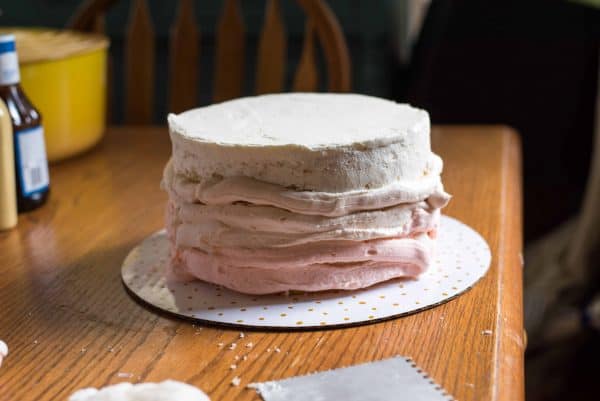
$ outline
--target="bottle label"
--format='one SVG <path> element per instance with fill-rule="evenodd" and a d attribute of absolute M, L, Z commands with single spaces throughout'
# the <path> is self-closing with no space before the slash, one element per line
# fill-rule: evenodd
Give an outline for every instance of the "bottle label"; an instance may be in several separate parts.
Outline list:
<path fill-rule="evenodd" d="M 21 186 L 23 196 L 28 196 L 34 193 L 43 191 L 49 186 L 49 173 L 42 125 L 41 126 L 16 131 L 15 138 L 17 173 Z"/>
<path fill-rule="evenodd" d="M 18 60 L 14 41 L 10 42 L 0 41 L 0 85 L 12 85 L 20 82 L 20 78 Z"/>

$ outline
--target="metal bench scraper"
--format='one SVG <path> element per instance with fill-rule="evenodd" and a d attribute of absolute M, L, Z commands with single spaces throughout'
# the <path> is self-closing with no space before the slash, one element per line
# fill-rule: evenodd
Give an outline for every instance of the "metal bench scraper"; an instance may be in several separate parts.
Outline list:
<path fill-rule="evenodd" d="M 356 401 L 447 401 L 454 400 L 442 387 L 437 384 L 426 374 L 409 358 L 397 356 L 392 358 L 364 364 L 280 380 L 260 383 L 253 383 L 248 386 L 256 389 L 264 401 L 329 401 L 333 400 Z"/>

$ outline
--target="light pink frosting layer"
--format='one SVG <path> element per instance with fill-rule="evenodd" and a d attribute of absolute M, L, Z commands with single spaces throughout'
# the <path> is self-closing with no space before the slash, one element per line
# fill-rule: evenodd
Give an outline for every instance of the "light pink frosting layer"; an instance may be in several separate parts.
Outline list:
<path fill-rule="evenodd" d="M 167 225 L 176 246 L 197 248 L 209 252 L 216 247 L 271 248 L 277 248 L 335 240 L 354 241 L 365 241 L 384 238 L 400 238 L 431 231 L 437 228 L 440 211 L 423 202 L 400 205 L 383 210 L 359 212 L 345 216 L 331 217 L 299 214 L 268 206 L 238 205 L 211 206 L 196 204 L 178 204 L 171 202 L 168 210 Z"/>

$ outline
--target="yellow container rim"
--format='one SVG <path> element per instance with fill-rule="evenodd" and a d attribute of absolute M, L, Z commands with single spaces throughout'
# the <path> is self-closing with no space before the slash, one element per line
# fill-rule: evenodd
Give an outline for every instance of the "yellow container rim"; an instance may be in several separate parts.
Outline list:
<path fill-rule="evenodd" d="M 66 59 L 77 56 L 108 48 L 109 44 L 109 39 L 104 35 L 93 33 L 86 33 L 70 30 L 60 30 L 40 27 L 36 28 L 10 27 L 1 27 L 0 34 L 14 34 L 20 63 L 23 64 L 28 64 Z"/>

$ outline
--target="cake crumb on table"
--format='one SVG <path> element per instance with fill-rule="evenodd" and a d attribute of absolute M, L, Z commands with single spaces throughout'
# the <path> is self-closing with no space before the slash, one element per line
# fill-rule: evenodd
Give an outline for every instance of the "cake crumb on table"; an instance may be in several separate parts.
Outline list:
<path fill-rule="evenodd" d="M 482 329 L 481 334 L 484 335 L 488 336 L 493 334 L 493 331 L 488 329 L 489 330 L 483 330 Z"/>
<path fill-rule="evenodd" d="M 231 343 L 229 347 L 227 348 L 230 350 L 234 350 L 237 346 L 237 344 L 235 343 Z"/>
<path fill-rule="evenodd" d="M 236 364 L 232 364 L 231 366 L 230 364 L 230 369 L 233 370 L 237 368 L 237 365 Z"/>
<path fill-rule="evenodd" d="M 240 339 L 245 337 L 245 335 L 242 331 L 241 333 L 240 331 L 239 336 Z"/>
<path fill-rule="evenodd" d="M 122 378 L 130 378 L 134 376 L 134 374 L 132 373 L 119 372 L 118 374 L 117 372 L 117 377 Z"/>
<path fill-rule="evenodd" d="M 218 347 L 223 347 L 224 343 L 220 342 L 216 345 L 218 345 Z"/>
<path fill-rule="evenodd" d="M 232 379 L 231 384 L 231 385 L 235 386 L 239 386 L 241 382 L 241 380 L 239 376 L 236 376 Z"/>
<path fill-rule="evenodd" d="M 276 353 L 280 353 L 281 351 L 279 347 L 275 347 L 274 350 Z"/>
<path fill-rule="evenodd" d="M 248 357 L 245 355 L 242 357 L 242 360 L 245 360 L 243 361 L 247 360 Z"/>
<path fill-rule="evenodd" d="M 252 348 L 253 347 L 253 343 L 251 342 L 250 342 L 246 344 L 247 349 L 248 348 Z"/>

